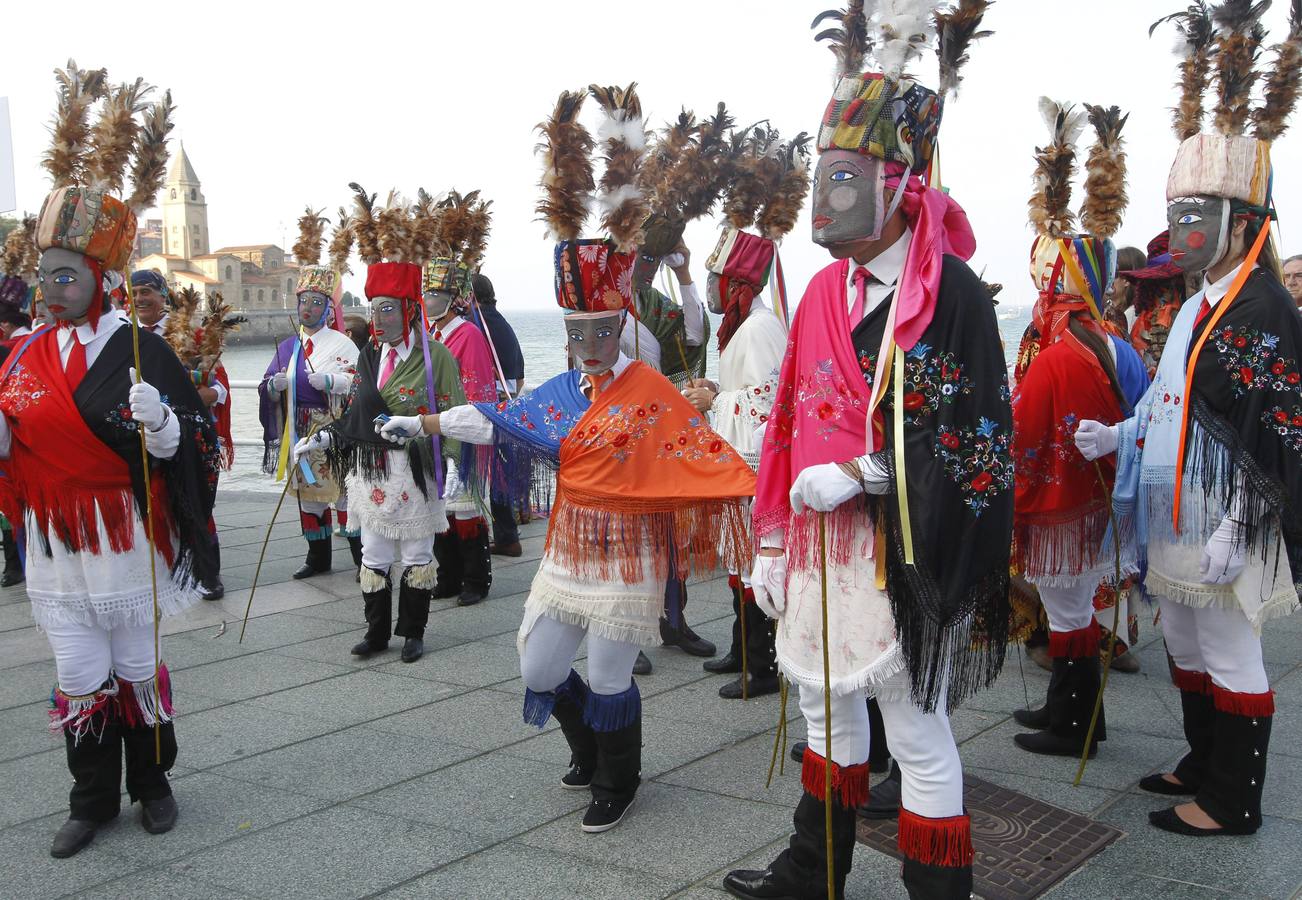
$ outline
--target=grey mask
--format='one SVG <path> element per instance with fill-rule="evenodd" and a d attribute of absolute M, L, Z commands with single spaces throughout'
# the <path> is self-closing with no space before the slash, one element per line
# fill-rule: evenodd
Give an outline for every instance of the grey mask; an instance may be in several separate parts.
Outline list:
<path fill-rule="evenodd" d="M 599 374 L 610 370 L 618 359 L 620 351 L 619 345 L 623 313 L 615 312 L 610 314 L 592 318 L 566 317 L 565 324 L 571 358 L 583 374 Z"/>
<path fill-rule="evenodd" d="M 57 321 L 74 321 L 86 317 L 97 293 L 96 278 L 83 254 L 61 248 L 50 248 L 42 253 L 38 269 L 38 281 L 45 304 Z"/>

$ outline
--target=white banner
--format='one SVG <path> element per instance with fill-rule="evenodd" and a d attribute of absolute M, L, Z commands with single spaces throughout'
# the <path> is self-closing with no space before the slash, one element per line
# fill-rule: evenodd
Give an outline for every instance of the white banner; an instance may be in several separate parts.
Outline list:
<path fill-rule="evenodd" d="M 0 213 L 15 210 L 17 206 L 14 162 L 8 98 L 0 97 Z"/>

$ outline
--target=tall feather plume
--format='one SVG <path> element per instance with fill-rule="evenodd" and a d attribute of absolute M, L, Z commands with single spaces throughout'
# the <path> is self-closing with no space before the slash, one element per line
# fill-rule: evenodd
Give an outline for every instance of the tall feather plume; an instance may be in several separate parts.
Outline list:
<path fill-rule="evenodd" d="M 1272 48 L 1276 55 L 1275 67 L 1266 79 L 1261 106 L 1252 113 L 1256 137 L 1264 141 L 1272 142 L 1282 135 L 1287 127 L 1287 120 L 1293 111 L 1298 97 L 1299 81 L 1302 76 L 1302 0 L 1292 0 L 1289 21 L 1289 30 L 1285 40 Z"/>
<path fill-rule="evenodd" d="M 639 177 L 639 183 L 652 209 L 663 210 L 673 207 L 671 175 L 681 156 L 693 142 L 698 126 L 693 112 L 684 108 L 672 124 L 668 124 L 658 133 L 644 158 Z"/>
<path fill-rule="evenodd" d="M 1173 126 L 1178 139 L 1182 141 L 1201 132 L 1204 111 L 1204 97 L 1209 83 L 1212 48 L 1215 31 L 1210 12 L 1205 0 L 1195 0 L 1185 10 L 1165 16 L 1152 24 L 1149 30 L 1150 37 L 1159 26 L 1169 21 L 1174 23 L 1181 38 L 1177 51 L 1180 55 L 1179 74 L 1180 104 L 1173 110 Z"/>
<path fill-rule="evenodd" d="M 641 242 L 641 228 L 648 215 L 648 203 L 638 183 L 640 170 L 646 147 L 646 138 L 641 107 L 634 83 L 626 87 L 591 85 L 589 91 L 602 110 L 602 123 L 597 132 L 604 155 L 605 166 L 598 186 L 597 203 L 601 213 L 601 226 L 613 239 L 620 252 L 632 252 Z"/>
<path fill-rule="evenodd" d="M 491 223 L 491 201 L 481 201 L 472 204 L 469 215 L 468 234 L 461 258 L 462 264 L 472 271 L 477 271 L 481 265 L 486 251 Z"/>
<path fill-rule="evenodd" d="M 712 211 L 722 189 L 729 157 L 728 133 L 735 121 L 727 111 L 725 103 L 721 101 L 717 105 L 715 114 L 705 120 L 698 126 L 695 137 L 684 150 L 677 164 L 669 174 L 670 192 L 682 220 L 687 222 L 708 214 Z"/>
<path fill-rule="evenodd" d="M 424 262 L 412 258 L 411 249 L 411 223 L 406 202 L 396 191 L 391 190 L 387 198 L 384 208 L 375 213 L 376 229 L 382 258 L 392 262 Z"/>
<path fill-rule="evenodd" d="M 938 40 L 937 52 L 939 60 L 939 83 L 938 94 L 942 99 L 951 93 L 956 93 L 962 80 L 961 70 L 969 61 L 969 48 L 973 42 L 993 35 L 991 30 L 980 30 L 984 15 L 992 4 L 992 0 L 958 0 L 957 5 L 934 12 L 934 22 Z"/>
<path fill-rule="evenodd" d="M 215 292 L 208 296 L 207 311 L 202 320 L 196 339 L 196 351 L 200 361 L 199 369 L 204 372 L 211 372 L 220 362 L 228 332 L 237 329 L 239 319 L 233 316 L 234 309 L 227 304 L 220 292 Z"/>
<path fill-rule="evenodd" d="M 202 296 L 192 287 L 185 287 L 175 294 L 164 328 L 164 337 L 182 363 L 188 367 L 193 367 L 199 356 L 199 351 L 195 334 L 194 317 Z"/>
<path fill-rule="evenodd" d="M 1217 81 L 1217 103 L 1214 119 L 1215 130 L 1226 135 L 1243 135 L 1250 113 L 1251 92 L 1258 76 L 1256 65 L 1265 32 L 1260 20 L 1271 0 L 1224 0 L 1212 10 L 1213 21 L 1217 25 L 1215 58 Z"/>
<path fill-rule="evenodd" d="M 435 256 L 435 248 L 438 241 L 439 223 L 441 212 L 435 200 L 423 187 L 417 191 L 417 200 L 411 209 L 412 253 L 411 261 L 423 263 Z"/>
<path fill-rule="evenodd" d="M 0 252 L 0 275 L 29 279 L 35 275 L 39 254 L 35 244 L 36 217 L 27 214 L 17 227 L 13 228 L 6 237 L 3 248 Z"/>
<path fill-rule="evenodd" d="M 378 263 L 382 260 L 377 231 L 377 223 L 375 217 L 375 204 L 376 194 L 367 194 L 359 184 L 354 182 L 349 184 L 349 188 L 355 193 L 354 200 L 356 212 L 353 228 L 357 243 L 359 255 L 363 263 L 368 265 Z"/>
<path fill-rule="evenodd" d="M 1073 104 L 1059 104 L 1045 97 L 1039 99 L 1039 109 L 1050 132 L 1050 142 L 1035 151 L 1034 191 L 1029 203 L 1029 218 L 1038 233 L 1057 238 L 1072 233 L 1075 218 L 1069 207 L 1072 177 L 1075 173 L 1075 144 L 1086 122 L 1085 111 L 1076 110 Z"/>
<path fill-rule="evenodd" d="M 146 110 L 138 132 L 131 165 L 132 193 L 126 203 L 137 215 L 153 205 L 165 179 L 168 156 L 167 139 L 174 125 L 171 118 L 175 108 L 172 104 L 171 92 L 167 90 L 162 97 Z"/>
<path fill-rule="evenodd" d="M 319 264 L 325 227 L 329 220 L 322 216 L 323 210 L 313 210 L 309 205 L 297 221 L 299 236 L 291 249 L 298 265 L 303 266 L 314 266 Z"/>
<path fill-rule="evenodd" d="M 338 218 L 329 247 L 330 266 L 341 275 L 351 273 L 348 261 L 354 238 L 353 218 L 342 205 L 338 211 Z"/>
<path fill-rule="evenodd" d="M 730 226 L 739 229 L 745 229 L 751 226 L 768 193 L 765 185 L 763 159 L 769 145 L 772 132 L 763 122 L 747 130 L 741 138 L 732 179 L 728 187 L 723 206 L 723 213 Z"/>
<path fill-rule="evenodd" d="M 437 256 L 458 259 L 464 250 L 470 235 L 472 226 L 471 211 L 480 191 L 473 191 L 463 196 L 457 190 L 451 190 L 439 204 L 438 230 L 434 249 Z"/>
<path fill-rule="evenodd" d="M 138 77 L 133 83 L 121 83 L 110 91 L 102 105 L 100 115 L 90 135 L 90 150 L 86 158 L 86 177 L 89 184 L 116 196 L 122 192 L 125 177 L 140 126 L 135 115 L 147 109 L 144 98 L 153 89 Z"/>
<path fill-rule="evenodd" d="M 69 59 L 66 68 L 54 70 L 59 86 L 59 99 L 52 129 L 52 144 L 43 157 L 43 164 L 51 176 L 55 187 L 69 186 L 80 182 L 84 174 L 85 159 L 90 139 L 89 112 L 94 103 L 104 95 L 107 76 L 104 69 L 80 70 L 74 60 Z"/>
<path fill-rule="evenodd" d="M 779 156 L 782 168 L 781 175 L 759 214 L 757 224 L 761 235 L 773 241 L 781 240 L 794 227 L 810 187 L 809 162 L 809 135 L 802 132 L 782 147 Z"/>
<path fill-rule="evenodd" d="M 875 54 L 885 74 L 890 77 L 897 78 L 904 73 L 910 62 L 921 57 L 933 38 L 936 23 L 934 18 L 935 0 L 880 0 L 874 19 L 874 24 L 878 29 L 880 37 L 875 50 Z"/>
<path fill-rule="evenodd" d="M 824 21 L 837 20 L 840 26 L 825 29 L 815 34 L 815 42 L 826 41 L 836 60 L 836 76 L 860 74 L 863 70 L 866 56 L 873 49 L 868 32 L 868 19 L 864 7 L 864 0 L 850 0 L 844 10 L 827 10 L 820 13 L 813 20 L 810 28 L 818 28 Z"/>
<path fill-rule="evenodd" d="M 543 172 L 540 183 L 544 193 L 535 210 L 547 225 L 549 238 L 557 241 L 574 240 L 579 237 L 587 217 L 595 183 L 590 155 L 594 145 L 593 138 L 577 119 L 587 93 L 580 91 L 562 91 L 550 118 L 537 127 L 544 137 L 535 149 L 543 156 Z"/>
<path fill-rule="evenodd" d="M 1111 238 L 1119 230 L 1128 200 L 1126 189 L 1126 158 L 1121 133 L 1128 119 L 1117 106 L 1106 107 L 1084 104 L 1096 135 L 1096 140 L 1090 151 L 1086 161 L 1085 199 L 1080 213 L 1083 230 L 1090 235 L 1101 238 Z"/>

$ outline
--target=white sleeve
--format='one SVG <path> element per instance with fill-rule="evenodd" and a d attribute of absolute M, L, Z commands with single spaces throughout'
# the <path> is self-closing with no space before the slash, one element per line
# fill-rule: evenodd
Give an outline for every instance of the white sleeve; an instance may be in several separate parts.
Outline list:
<path fill-rule="evenodd" d="M 492 444 L 494 437 L 494 427 L 491 421 L 472 404 L 457 405 L 439 415 L 439 430 L 443 436 L 470 444 L 483 445 Z"/>
<path fill-rule="evenodd" d="M 333 395 L 346 395 L 351 389 L 356 373 L 349 371 L 330 372 L 330 386 L 329 393 Z"/>
<path fill-rule="evenodd" d="M 687 285 L 681 285 L 686 345 L 692 347 L 700 347 L 704 340 L 704 311 L 702 303 L 697 292 L 695 282 Z"/>
<path fill-rule="evenodd" d="M 226 387 L 219 382 L 215 381 L 211 386 L 216 393 L 217 397 L 213 405 L 221 405 L 226 403 L 229 397 Z"/>
<path fill-rule="evenodd" d="M 9 458 L 11 449 L 12 437 L 11 430 L 3 413 L 0 413 L 0 458 Z"/>
<path fill-rule="evenodd" d="M 170 459 L 176 454 L 180 441 L 180 434 L 179 421 L 175 413 L 164 403 L 164 408 L 168 410 L 167 418 L 163 426 L 156 433 L 145 429 L 145 437 L 146 447 L 150 455 L 160 459 Z"/>

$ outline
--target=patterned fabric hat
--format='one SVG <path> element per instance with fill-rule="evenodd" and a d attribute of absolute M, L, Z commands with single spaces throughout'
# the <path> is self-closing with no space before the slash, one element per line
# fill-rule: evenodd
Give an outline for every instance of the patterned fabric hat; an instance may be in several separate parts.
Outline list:
<path fill-rule="evenodd" d="M 386 261 L 368 264 L 365 293 L 369 301 L 379 297 L 389 297 L 416 302 L 421 300 L 421 285 L 422 271 L 420 266 L 414 263 Z"/>
<path fill-rule="evenodd" d="M 1181 143 L 1169 175 L 1166 192 L 1168 202 L 1178 198 L 1204 195 L 1242 201 L 1253 206 L 1267 206 L 1271 182 L 1270 144 L 1255 137 L 1214 133 L 1201 133 L 1188 138 Z"/>
<path fill-rule="evenodd" d="M 437 257 L 426 262 L 423 268 L 422 290 L 426 293 L 437 291 L 445 292 L 457 297 L 467 296 L 471 291 L 471 272 L 468 267 L 459 263 L 448 257 Z"/>
<path fill-rule="evenodd" d="M 37 247 L 42 251 L 54 248 L 66 249 L 87 256 L 100 262 L 105 270 L 120 271 L 125 269 L 133 248 L 136 231 L 136 216 L 124 202 L 104 191 L 84 186 L 59 187 L 47 196 L 37 221 L 36 238 Z"/>
<path fill-rule="evenodd" d="M 1057 238 L 1047 235 L 1038 235 L 1033 242 L 1030 271 L 1033 282 L 1037 290 L 1067 297 L 1091 298 L 1100 303 L 1115 274 L 1116 252 L 1112 240 L 1090 236 L 1072 236 Z"/>
<path fill-rule="evenodd" d="M 728 226 L 723 232 L 718 243 L 706 263 L 707 270 L 715 274 L 746 282 L 759 290 L 766 285 L 775 251 L 774 241 Z"/>
<path fill-rule="evenodd" d="M 906 77 L 897 80 L 880 73 L 847 74 L 840 78 L 823 116 L 819 131 L 817 148 L 820 153 L 829 150 L 846 150 L 902 163 L 915 174 L 924 173 L 931 160 L 942 115 L 942 103 L 936 93 Z"/>
<path fill-rule="evenodd" d="M 339 273 L 329 266 L 306 265 L 300 267 L 295 293 L 299 295 L 308 291 L 318 292 L 328 297 L 334 297 L 335 292 L 341 283 Z"/>
<path fill-rule="evenodd" d="M 555 285 L 558 305 L 567 312 L 588 312 L 619 311 L 630 307 L 634 298 L 633 281 L 634 254 L 617 252 L 611 239 L 579 239 L 557 243 L 554 251 Z"/>

